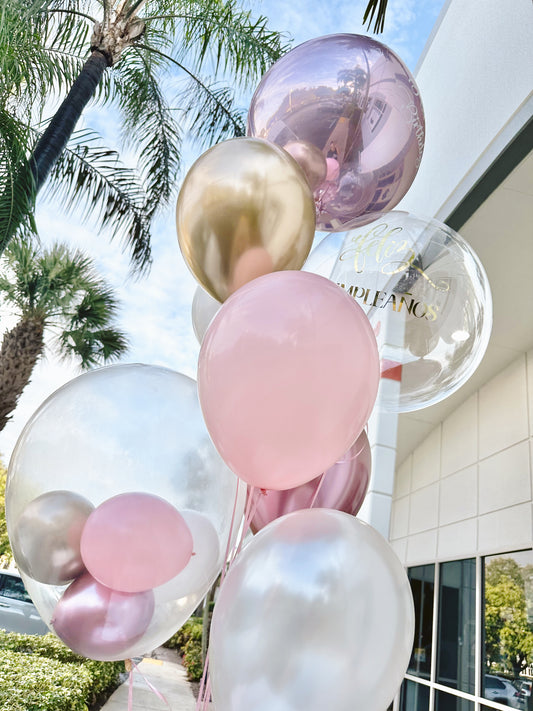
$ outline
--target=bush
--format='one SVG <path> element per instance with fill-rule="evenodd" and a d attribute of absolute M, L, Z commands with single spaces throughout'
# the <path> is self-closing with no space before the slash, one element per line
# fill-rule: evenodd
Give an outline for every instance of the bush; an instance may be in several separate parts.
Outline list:
<path fill-rule="evenodd" d="M 0 629 L 0 699 L 4 704 L 0 703 L 0 708 L 12 711 L 23 709 L 27 711 L 54 711 L 86 709 L 86 705 L 94 702 L 97 697 L 117 685 L 119 674 L 125 670 L 124 662 L 102 662 L 88 659 L 73 652 L 53 634 L 42 636 L 8 633 Z M 4 695 L 12 700 L 12 705 L 5 705 Z M 59 679 L 65 679 L 58 684 L 64 689 L 56 689 Z"/>
<path fill-rule="evenodd" d="M 166 647 L 177 649 L 182 656 L 183 664 L 186 670 L 188 679 L 192 681 L 199 681 L 203 673 L 202 644 L 202 618 L 198 617 L 191 617 L 165 644 Z"/>
<path fill-rule="evenodd" d="M 202 617 L 190 617 L 184 624 L 164 645 L 169 648 L 176 649 L 181 653 L 183 653 L 187 643 L 192 637 L 201 640 L 202 634 Z"/>
<path fill-rule="evenodd" d="M 89 670 L 78 664 L 60 662 L 56 660 L 42 657 L 32 657 L 30 662 L 27 654 L 3 650 L 0 654 L 0 708 L 4 711 L 86 711 L 87 707 L 86 703 L 91 694 L 92 676 Z"/>

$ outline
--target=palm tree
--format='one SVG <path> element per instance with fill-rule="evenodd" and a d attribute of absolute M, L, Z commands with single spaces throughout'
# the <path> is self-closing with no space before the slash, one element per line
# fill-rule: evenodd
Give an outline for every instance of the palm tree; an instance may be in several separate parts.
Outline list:
<path fill-rule="evenodd" d="M 255 20 L 233 0 L 13 0 L 0 0 L 0 254 L 16 232 L 36 231 L 32 216 L 36 195 L 48 179 L 62 202 L 85 201 L 86 209 L 99 212 L 102 224 L 124 234 L 136 268 L 143 268 L 150 260 L 150 222 L 159 209 L 167 205 L 175 187 L 180 161 L 180 147 L 184 135 L 194 135 L 204 146 L 230 136 L 245 135 L 243 112 L 234 107 L 233 91 L 219 80 L 229 74 L 239 88 L 250 87 L 286 49 L 281 35 L 268 29 L 265 17 Z M 74 132 L 77 121 L 93 96 L 101 103 L 114 103 L 129 147 L 138 154 L 138 171 L 128 170 L 117 163 L 118 154 L 96 145 L 93 132 Z M 69 86 L 68 94 L 44 130 L 33 119 L 42 117 L 46 99 L 54 92 L 63 92 Z M 163 78 L 168 90 L 162 91 Z"/>
<path fill-rule="evenodd" d="M 4 333 L 0 351 L 0 431 L 4 428 L 24 388 L 28 383 L 35 365 L 44 353 L 46 332 L 55 334 L 54 344 L 63 357 L 75 356 L 83 369 L 119 358 L 127 349 L 127 341 L 124 334 L 113 325 L 119 306 L 109 286 L 96 275 L 91 259 L 79 251 L 70 251 L 66 246 L 57 244 L 41 252 L 35 246 L 19 237 L 15 237 L 6 249 L 4 256 L 6 264 L 5 276 L 0 276 L 0 294 L 4 303 L 14 310 L 19 320 L 14 327 Z"/>

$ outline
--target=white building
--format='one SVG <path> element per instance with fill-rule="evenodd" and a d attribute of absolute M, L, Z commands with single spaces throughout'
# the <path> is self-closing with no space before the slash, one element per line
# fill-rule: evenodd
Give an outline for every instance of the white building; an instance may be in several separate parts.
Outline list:
<path fill-rule="evenodd" d="M 442 12 L 415 73 L 425 109 L 427 125 L 425 153 L 415 182 L 399 207 L 417 214 L 435 217 L 458 231 L 473 247 L 487 271 L 493 295 L 494 323 L 488 350 L 475 375 L 453 395 L 437 405 L 408 414 L 374 418 L 370 431 L 373 446 L 373 480 L 362 515 L 382 532 L 389 532 L 390 543 L 408 570 L 412 583 L 417 618 L 414 649 L 409 671 L 394 707 L 407 711 L 472 711 L 506 707 L 532 709 L 533 700 L 524 676 L 526 660 L 533 660 L 533 513 L 533 67 L 533 7 L 530 0 L 449 0 Z"/>

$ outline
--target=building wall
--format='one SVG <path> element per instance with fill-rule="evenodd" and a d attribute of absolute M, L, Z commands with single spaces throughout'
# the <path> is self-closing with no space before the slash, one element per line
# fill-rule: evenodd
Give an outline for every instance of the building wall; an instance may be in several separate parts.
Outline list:
<path fill-rule="evenodd" d="M 533 73 L 533 47 L 532 43 L 533 7 L 531 0 L 449 0 L 442 12 L 415 73 L 427 119 L 425 148 L 419 172 L 412 186 L 398 208 L 444 220 L 452 211 L 524 123 L 532 109 L 531 77 Z"/>
<path fill-rule="evenodd" d="M 462 403 L 454 412 L 435 428 L 396 470 L 389 538 L 395 551 L 406 566 L 530 548 L 533 540 L 532 492 L 533 480 L 533 350 L 521 356 Z"/>

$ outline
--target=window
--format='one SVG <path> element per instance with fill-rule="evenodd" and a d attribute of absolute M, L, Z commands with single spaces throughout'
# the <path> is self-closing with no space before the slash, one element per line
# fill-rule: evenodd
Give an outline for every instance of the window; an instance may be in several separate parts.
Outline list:
<path fill-rule="evenodd" d="M 406 676 L 395 707 L 403 711 L 485 711 L 510 708 L 533 711 L 533 550 L 413 567 L 408 570 L 415 608 L 415 630 L 413 650 Z"/>
<path fill-rule="evenodd" d="M 5 597 L 26 602 L 31 602 L 31 598 L 27 592 L 21 579 L 10 575 L 2 575 L 0 581 L 0 594 Z"/>

